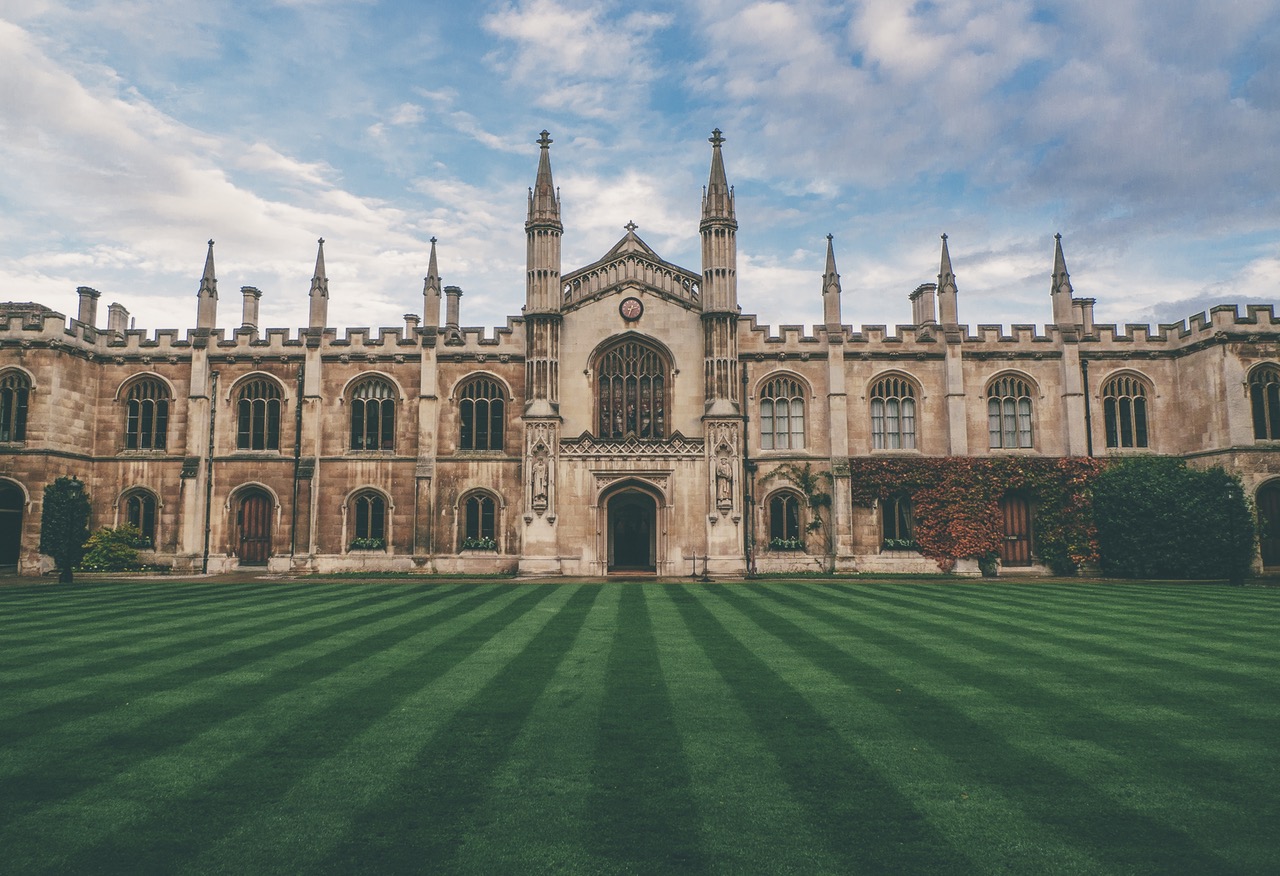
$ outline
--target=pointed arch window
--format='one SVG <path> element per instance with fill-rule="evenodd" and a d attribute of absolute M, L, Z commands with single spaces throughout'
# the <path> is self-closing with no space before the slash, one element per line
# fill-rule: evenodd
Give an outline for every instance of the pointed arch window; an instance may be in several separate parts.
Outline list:
<path fill-rule="evenodd" d="M 1025 379 L 1015 375 L 1004 375 L 992 381 L 987 390 L 988 404 L 989 444 L 990 448 L 1033 448 L 1032 399 L 1030 385 Z"/>
<path fill-rule="evenodd" d="M 914 537 L 914 516 L 911 499 L 907 496 L 895 496 L 881 501 L 882 543 L 882 550 L 913 550 L 917 549 Z"/>
<path fill-rule="evenodd" d="M 461 423 L 459 448 L 463 450 L 500 450 L 504 449 L 505 397 L 499 382 L 488 378 L 476 378 L 465 385 L 460 393 L 459 410 Z"/>
<path fill-rule="evenodd" d="M 362 380 L 352 389 L 350 400 L 351 417 L 350 422 L 350 449 L 355 450 L 378 450 L 389 451 L 394 449 L 395 425 L 395 404 L 396 392 L 394 386 L 386 379 L 374 377 Z"/>
<path fill-rule="evenodd" d="M 779 492 L 770 497 L 768 504 L 769 547 L 776 550 L 787 550 L 803 548 L 800 521 L 800 500 L 796 494 L 789 492 Z"/>
<path fill-rule="evenodd" d="M 255 378 L 246 382 L 239 391 L 238 408 L 237 448 L 244 450 L 280 450 L 280 427 L 282 396 L 279 386 L 269 378 Z"/>
<path fill-rule="evenodd" d="M 1269 364 L 1256 368 L 1249 377 L 1249 385 L 1255 440 L 1280 440 L 1280 367 Z"/>
<path fill-rule="evenodd" d="M 473 493 L 467 497 L 464 503 L 464 518 L 462 550 L 496 549 L 496 519 L 497 503 L 490 493 Z"/>
<path fill-rule="evenodd" d="M 18 442 L 25 441 L 30 383 L 26 376 L 20 372 L 13 371 L 0 378 L 0 442 Z"/>
<path fill-rule="evenodd" d="M 357 494 L 351 502 L 351 513 L 354 519 L 352 529 L 354 536 L 348 549 L 378 550 L 386 547 L 386 501 L 382 494 L 372 490 L 367 490 Z"/>
<path fill-rule="evenodd" d="M 1148 448 L 1147 400 L 1147 387 L 1143 381 L 1132 375 L 1122 374 L 1110 378 L 1103 386 L 1103 403 L 1106 447 L 1111 448 Z"/>
<path fill-rule="evenodd" d="M 130 388 L 126 396 L 126 413 L 125 446 L 126 450 L 165 450 L 167 445 L 167 431 L 170 403 L 168 387 L 159 379 L 147 378 L 135 382 Z"/>
<path fill-rule="evenodd" d="M 138 547 L 149 548 L 154 547 L 156 540 L 156 527 L 157 503 L 154 494 L 146 490 L 134 490 L 124 495 L 123 508 L 125 522 L 137 529 L 141 538 Z"/>
<path fill-rule="evenodd" d="M 871 389 L 872 448 L 878 450 L 916 449 L 916 392 L 913 382 L 901 376 L 887 375 L 877 380 Z"/>
<path fill-rule="evenodd" d="M 667 363 L 658 351 L 638 341 L 632 340 L 619 344 L 604 353 L 597 364 L 597 415 L 598 437 L 610 439 L 633 437 L 644 439 L 662 439 L 667 435 L 666 386 Z"/>
<path fill-rule="evenodd" d="M 803 449 L 805 445 L 805 415 L 804 386 L 795 378 L 778 376 L 768 380 L 762 388 L 760 396 L 761 448 L 765 450 L 784 449 Z"/>

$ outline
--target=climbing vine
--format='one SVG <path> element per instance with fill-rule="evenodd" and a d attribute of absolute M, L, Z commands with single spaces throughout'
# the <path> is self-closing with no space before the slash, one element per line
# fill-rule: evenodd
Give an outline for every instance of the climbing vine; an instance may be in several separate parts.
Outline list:
<path fill-rule="evenodd" d="M 1020 492 L 1035 503 L 1035 540 L 1037 555 L 1058 573 L 1072 572 L 1082 563 L 1098 561 L 1097 539 L 1091 511 L 1090 486 L 1104 464 L 1091 458 L 1033 458 L 1020 457 L 948 458 L 856 458 L 850 460 L 853 504 L 868 507 L 877 501 L 905 494 L 911 498 L 915 521 L 914 536 L 921 553 L 937 561 L 944 570 L 952 569 L 957 559 L 968 558 L 990 563 L 998 553 L 1004 534 L 999 500 L 1008 492 Z"/>

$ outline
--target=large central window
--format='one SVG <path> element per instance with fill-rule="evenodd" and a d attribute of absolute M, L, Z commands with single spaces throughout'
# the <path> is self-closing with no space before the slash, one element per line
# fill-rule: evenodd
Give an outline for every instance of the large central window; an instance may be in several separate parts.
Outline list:
<path fill-rule="evenodd" d="M 597 414 L 598 434 L 600 438 L 622 439 L 627 437 L 650 438 L 665 438 L 667 425 L 665 390 L 667 368 L 664 358 L 654 349 L 634 340 L 624 342 L 606 351 L 600 358 L 598 367 Z"/>

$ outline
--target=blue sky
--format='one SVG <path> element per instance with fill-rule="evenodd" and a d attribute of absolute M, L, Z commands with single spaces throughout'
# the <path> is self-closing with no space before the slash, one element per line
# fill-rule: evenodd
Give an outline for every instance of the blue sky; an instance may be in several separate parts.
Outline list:
<path fill-rule="evenodd" d="M 565 272 L 601 257 L 631 222 L 662 257 L 697 271 L 699 199 L 708 173 L 711 128 L 724 130 L 726 168 L 738 194 L 739 298 L 744 311 L 773 324 L 819 322 L 826 233 L 834 233 L 846 323 L 909 323 L 909 291 L 937 277 L 940 233 L 948 233 L 964 323 L 1046 323 L 1054 232 L 1061 232 L 1076 295 L 1096 298 L 1099 322 L 1169 322 L 1222 302 L 1276 302 L 1280 285 L 1280 4 L 1277 0 L 1043 3 L 1008 0 L 793 2 L 534 0 L 477 3 L 163 0 L 0 1 L 0 300 L 35 300 L 74 315 L 79 284 L 101 290 L 100 321 L 111 301 L 123 303 L 144 329 L 192 326 L 206 239 L 215 238 L 222 327 L 239 325 L 241 285 L 260 287 L 264 325 L 304 325 L 317 237 L 326 238 L 331 325 L 396 325 L 419 308 L 430 238 L 437 237 L 443 282 L 463 287 L 462 322 L 499 326 L 523 304 L 525 194 L 536 172 L 538 131 L 551 130 L 553 167 L 563 201 Z"/>

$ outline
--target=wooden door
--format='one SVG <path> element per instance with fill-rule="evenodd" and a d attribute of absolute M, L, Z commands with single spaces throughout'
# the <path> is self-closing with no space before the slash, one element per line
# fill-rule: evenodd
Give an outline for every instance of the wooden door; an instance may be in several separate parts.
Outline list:
<path fill-rule="evenodd" d="M 1257 493 L 1257 510 L 1259 522 L 1259 536 L 1262 560 L 1264 567 L 1273 567 L 1280 566 L 1280 482 L 1274 481 L 1263 486 Z"/>
<path fill-rule="evenodd" d="M 249 494 L 242 500 L 238 514 L 239 556 L 241 565 L 266 565 L 270 555 L 271 541 L 271 524 L 272 502 L 267 494 L 255 491 Z"/>
<path fill-rule="evenodd" d="M 1005 567 L 1018 566 L 1028 566 L 1032 564 L 1032 525 L 1030 504 L 1025 497 L 1017 495 L 1007 495 L 1000 501 L 1003 518 L 1004 534 L 1000 554 L 1001 562 Z"/>

